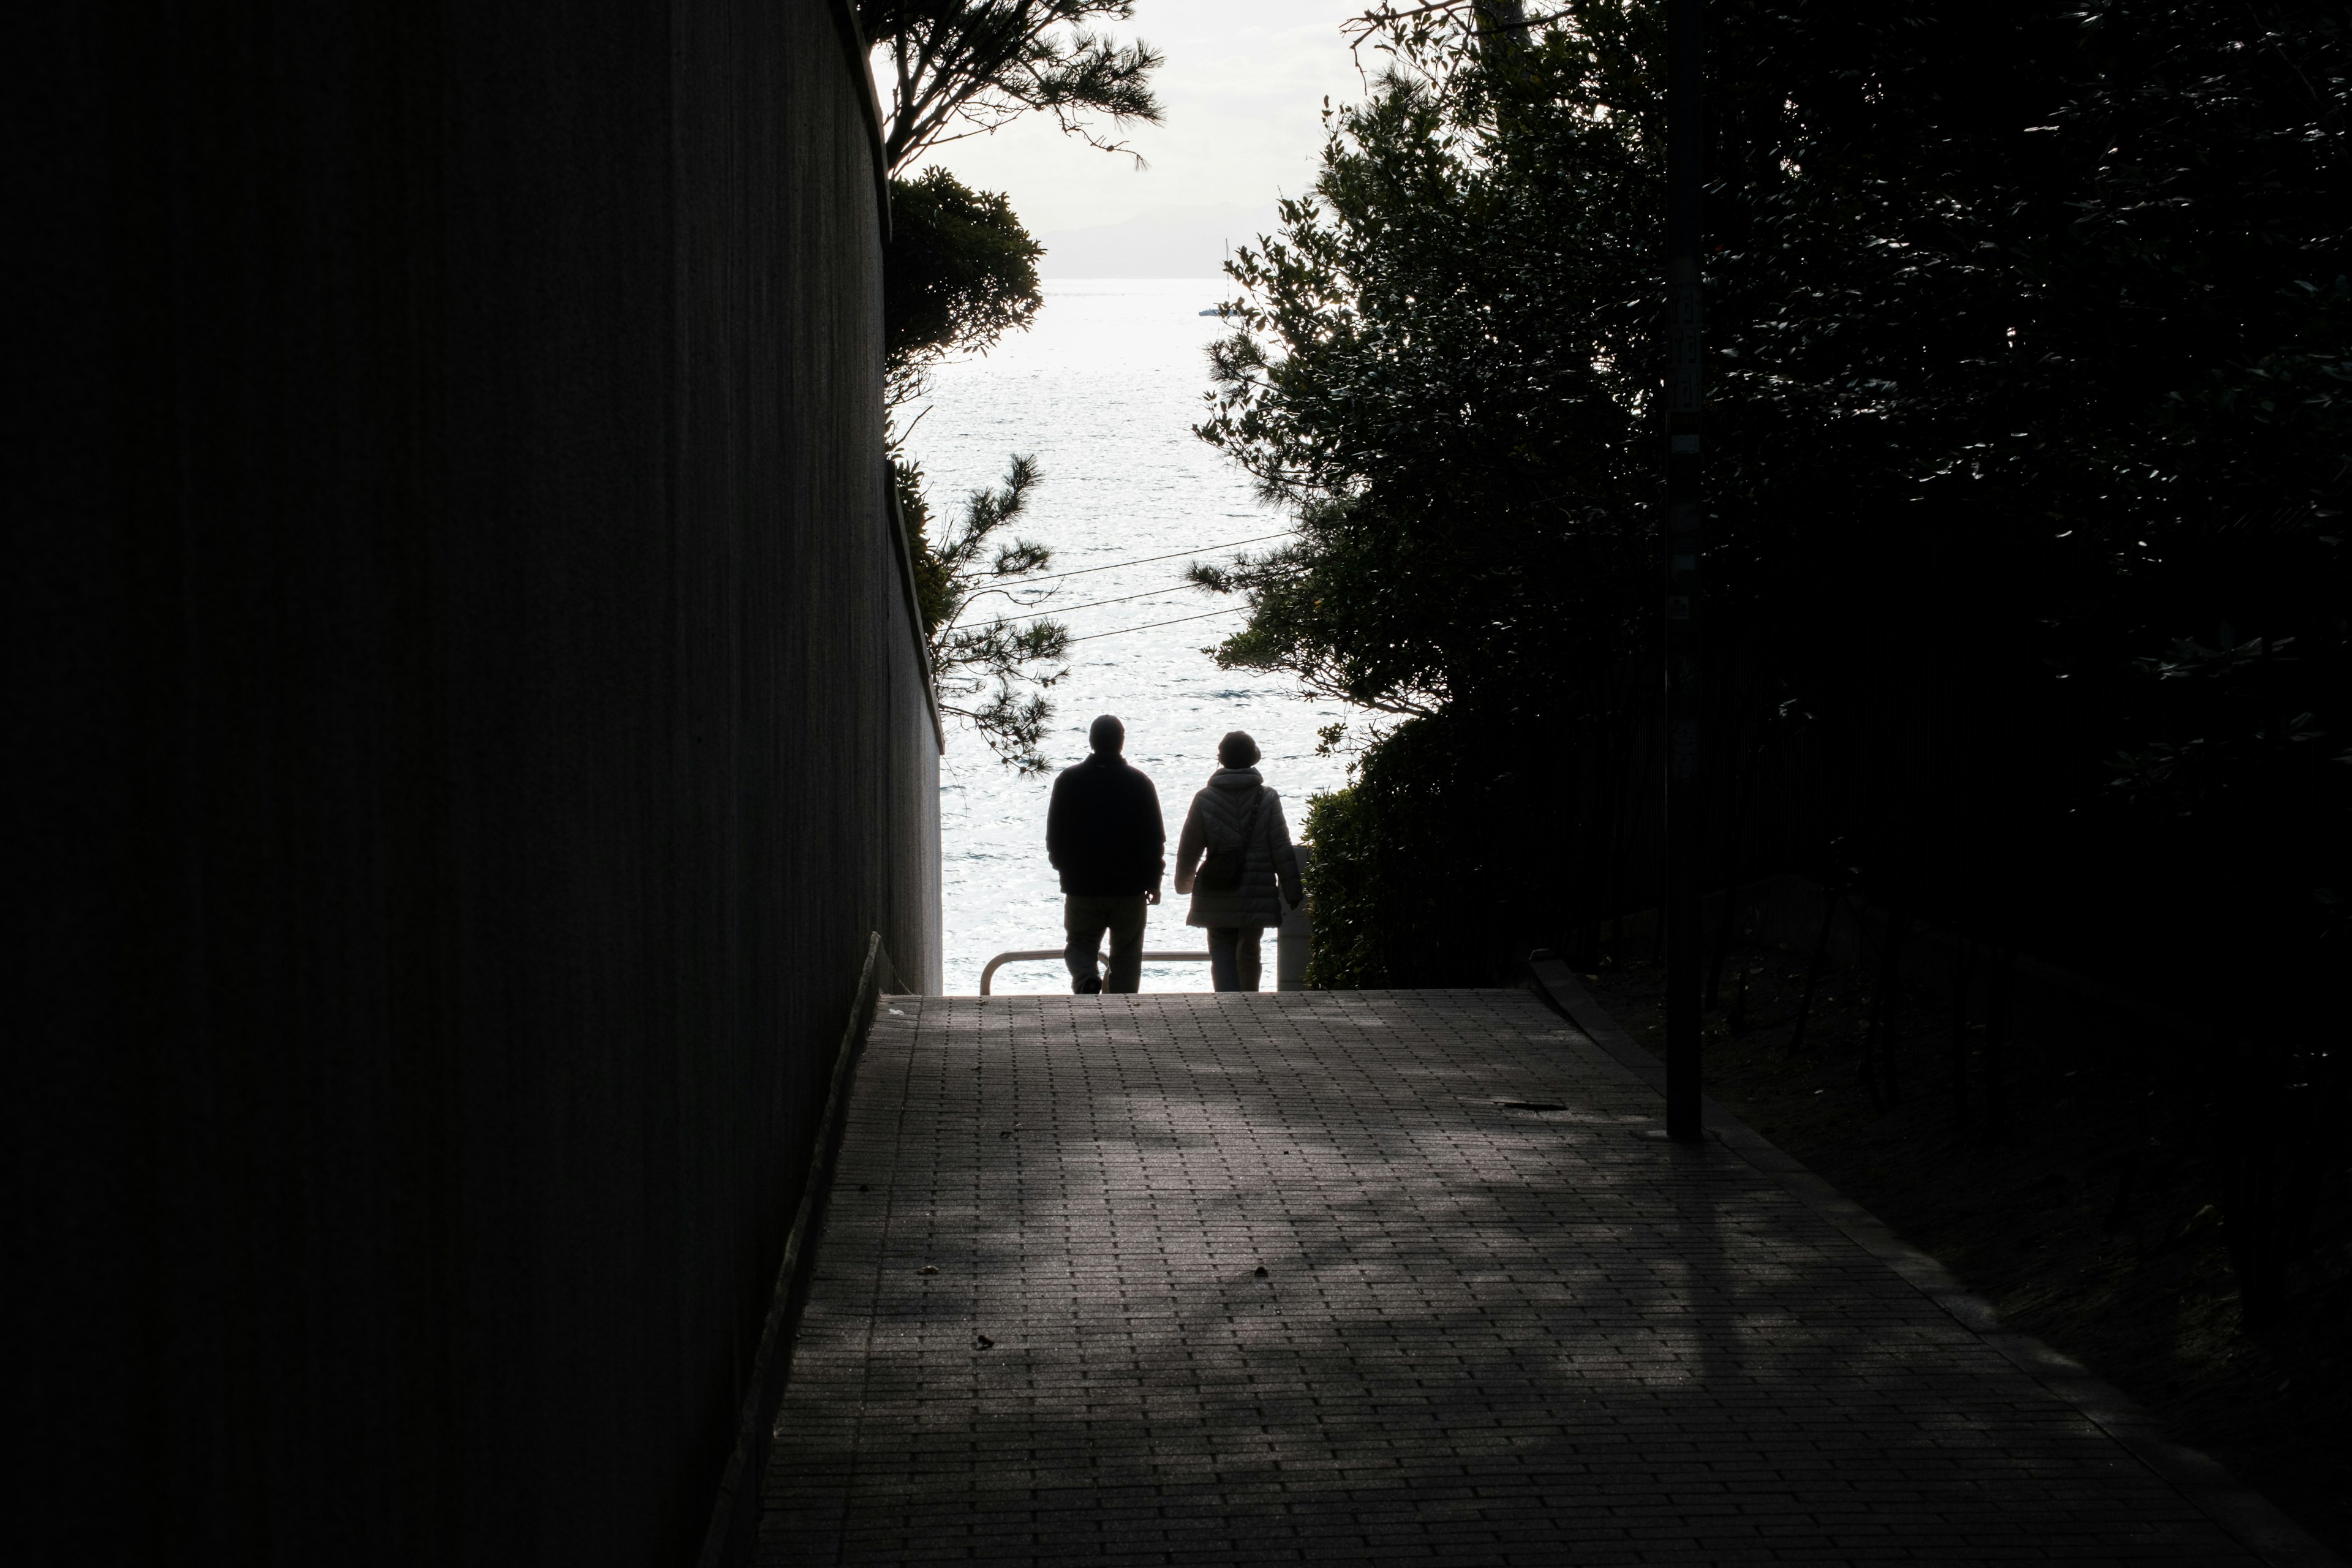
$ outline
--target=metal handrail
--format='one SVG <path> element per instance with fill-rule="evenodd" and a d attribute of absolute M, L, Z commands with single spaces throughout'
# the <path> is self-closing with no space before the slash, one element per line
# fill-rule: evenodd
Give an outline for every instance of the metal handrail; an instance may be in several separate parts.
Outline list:
<path fill-rule="evenodd" d="M 991 959 L 984 967 L 980 980 L 979 994 L 983 996 L 992 994 L 992 978 L 999 968 L 1009 963 L 1027 961 L 1058 960 L 1065 957 L 1065 949 L 1024 950 L 1001 952 Z M 1140 954 L 1141 962 L 1208 962 L 1212 955 L 1206 952 L 1147 952 Z M 1108 956 L 1098 952 L 1097 963 L 1108 967 Z"/>

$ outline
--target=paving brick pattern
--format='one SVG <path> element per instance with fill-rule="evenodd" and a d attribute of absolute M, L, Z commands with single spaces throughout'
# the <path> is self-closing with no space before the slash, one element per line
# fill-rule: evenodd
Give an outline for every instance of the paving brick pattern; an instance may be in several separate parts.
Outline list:
<path fill-rule="evenodd" d="M 1655 1093 L 1528 996 L 1507 991 L 1111 997 L 887 998 L 865 1054 L 764 1494 L 763 1563 L 935 1562 L 1739 1563 L 2253 1563 L 2175 1489 L 1773 1180 L 1725 1147 L 1664 1142 Z"/>

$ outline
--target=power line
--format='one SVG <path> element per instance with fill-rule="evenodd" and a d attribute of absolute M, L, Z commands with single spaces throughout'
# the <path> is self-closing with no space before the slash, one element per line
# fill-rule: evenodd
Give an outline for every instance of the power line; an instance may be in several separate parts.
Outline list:
<path fill-rule="evenodd" d="M 1235 605 L 1202 614 L 1122 628 L 1114 631 L 1093 634 L 1068 639 L 1071 643 L 1119 635 L 1244 611 L 1250 606 Z"/>
<path fill-rule="evenodd" d="M 1247 544 L 1291 536 L 1288 531 L 1214 546 L 1201 547 L 1158 556 L 1112 563 L 1102 565 L 1020 579 L 1024 584 L 1116 569 L 1123 566 L 1146 563 L 1235 548 Z"/>
<path fill-rule="evenodd" d="M 1056 605 L 1045 601 L 1034 601 L 1025 604 L 1017 604 L 1013 607 L 1024 613 L 1062 615 L 1095 607 L 1130 602 L 1139 599 L 1160 596 L 1198 585 L 1180 582 L 1172 587 L 1162 587 L 1133 595 L 1070 605 Z"/>

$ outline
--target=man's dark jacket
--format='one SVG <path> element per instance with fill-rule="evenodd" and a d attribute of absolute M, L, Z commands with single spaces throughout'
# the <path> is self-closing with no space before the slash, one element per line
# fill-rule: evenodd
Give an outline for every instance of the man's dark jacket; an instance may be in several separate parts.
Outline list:
<path fill-rule="evenodd" d="M 1142 894 L 1159 886 L 1164 868 L 1165 833 L 1156 790 L 1149 777 L 1118 756 L 1096 753 L 1059 773 L 1052 792 L 1046 833 L 1049 859 L 1058 871 L 1064 893 L 1081 896 L 1120 896 Z"/>

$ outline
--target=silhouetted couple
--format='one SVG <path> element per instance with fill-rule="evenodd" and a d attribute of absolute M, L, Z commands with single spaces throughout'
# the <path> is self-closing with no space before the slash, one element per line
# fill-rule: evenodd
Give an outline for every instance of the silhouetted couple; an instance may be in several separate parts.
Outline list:
<path fill-rule="evenodd" d="M 1103 714 L 1090 726 L 1090 756 L 1057 775 L 1049 807 L 1046 845 L 1065 893 L 1066 958 L 1077 994 L 1138 991 L 1148 907 L 1160 902 L 1166 837 L 1156 790 L 1149 777 L 1122 759 L 1124 729 L 1118 718 Z M 1260 753 L 1251 736 L 1237 731 L 1224 736 L 1218 748 L 1219 769 L 1194 797 L 1178 841 L 1175 892 L 1192 895 L 1186 923 L 1207 929 L 1213 986 L 1217 991 L 1258 990 L 1262 969 L 1259 938 L 1265 927 L 1280 925 L 1284 902 L 1295 908 L 1303 898 L 1297 866 L 1276 792 L 1266 788 L 1255 766 Z M 1109 940 L 1108 976 L 1097 974 L 1097 948 L 1107 932 Z"/>

